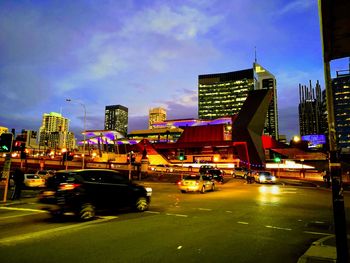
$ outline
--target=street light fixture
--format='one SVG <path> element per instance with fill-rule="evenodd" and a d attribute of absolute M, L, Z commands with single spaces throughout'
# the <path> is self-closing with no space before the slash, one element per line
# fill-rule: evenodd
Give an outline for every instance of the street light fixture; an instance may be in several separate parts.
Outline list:
<path fill-rule="evenodd" d="M 82 169 L 84 169 L 85 165 L 85 151 L 86 135 L 86 109 L 85 104 L 81 103 L 82 102 L 72 100 L 70 99 L 66 99 L 67 102 L 74 102 L 79 104 L 83 107 L 84 111 L 84 117 L 83 124 L 84 122 L 83 126 L 84 124 L 83 131 L 83 146 L 82 163 Z"/>

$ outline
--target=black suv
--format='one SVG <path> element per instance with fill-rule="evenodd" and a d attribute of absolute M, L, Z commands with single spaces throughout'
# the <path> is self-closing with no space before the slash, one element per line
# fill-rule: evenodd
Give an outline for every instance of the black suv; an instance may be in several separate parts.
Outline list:
<path fill-rule="evenodd" d="M 47 188 L 39 193 L 39 201 L 42 205 L 42 210 L 47 210 L 55 217 L 63 215 L 66 213 L 73 213 L 83 220 L 88 220 L 94 218 L 96 209 L 106 209 L 127 207 L 131 207 L 138 211 L 144 211 L 148 209 L 152 193 L 152 189 L 141 186 L 130 182 L 127 177 L 116 171 L 104 169 L 84 169 L 82 170 L 65 170 L 59 171 L 53 176 L 48 178 L 47 183 Z"/>
<path fill-rule="evenodd" d="M 224 181 L 223 172 L 219 169 L 215 168 L 210 169 L 206 170 L 205 174 L 216 181 L 220 183 L 224 183 Z"/>

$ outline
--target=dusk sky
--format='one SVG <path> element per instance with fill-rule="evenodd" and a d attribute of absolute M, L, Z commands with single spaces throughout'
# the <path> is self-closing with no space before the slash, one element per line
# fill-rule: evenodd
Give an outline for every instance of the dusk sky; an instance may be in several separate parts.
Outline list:
<path fill-rule="evenodd" d="M 277 81 L 279 124 L 279 133 L 287 135 L 287 140 L 299 133 L 298 114 L 299 93 L 298 84 L 308 85 L 310 79 L 314 85 L 318 79 L 324 90 L 323 63 L 317 0 L 267 0 L 263 1 L 245 0 L 161 0 L 157 1 L 127 0 L 90 0 L 18 1 L 0 1 L 0 126 L 15 128 L 18 133 L 23 129 L 39 130 L 43 113 L 58 112 L 70 119 L 70 129 L 78 135 L 83 129 L 83 108 L 79 103 L 86 104 L 87 116 L 86 129 L 104 129 L 104 110 L 106 105 L 121 104 L 129 108 L 129 131 L 147 128 L 149 108 L 162 106 L 167 109 L 168 119 L 198 118 L 198 75 L 233 71 L 252 68 L 256 46 L 257 62 L 275 75 Z M 338 70 L 348 69 L 348 59 L 343 59 L 331 63 L 332 76 Z M 72 99 L 71 103 L 66 102 L 66 98 Z"/>

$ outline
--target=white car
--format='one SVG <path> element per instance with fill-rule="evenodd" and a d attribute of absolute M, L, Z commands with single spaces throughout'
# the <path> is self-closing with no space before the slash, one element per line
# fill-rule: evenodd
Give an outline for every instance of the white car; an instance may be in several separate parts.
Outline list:
<path fill-rule="evenodd" d="M 173 172 L 173 167 L 170 166 L 166 164 L 158 164 L 160 165 L 156 165 L 153 169 L 153 171 L 158 172 Z"/>
<path fill-rule="evenodd" d="M 24 177 L 24 182 L 25 186 L 30 188 L 35 187 L 45 187 L 45 179 L 36 174 L 25 174 Z"/>

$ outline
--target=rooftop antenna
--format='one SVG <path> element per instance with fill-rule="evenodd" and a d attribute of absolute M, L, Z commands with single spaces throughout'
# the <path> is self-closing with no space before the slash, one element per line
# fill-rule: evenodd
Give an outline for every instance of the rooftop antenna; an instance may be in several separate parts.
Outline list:
<path fill-rule="evenodd" d="M 254 47 L 255 59 L 255 63 L 257 63 L 257 57 L 256 46 Z"/>

